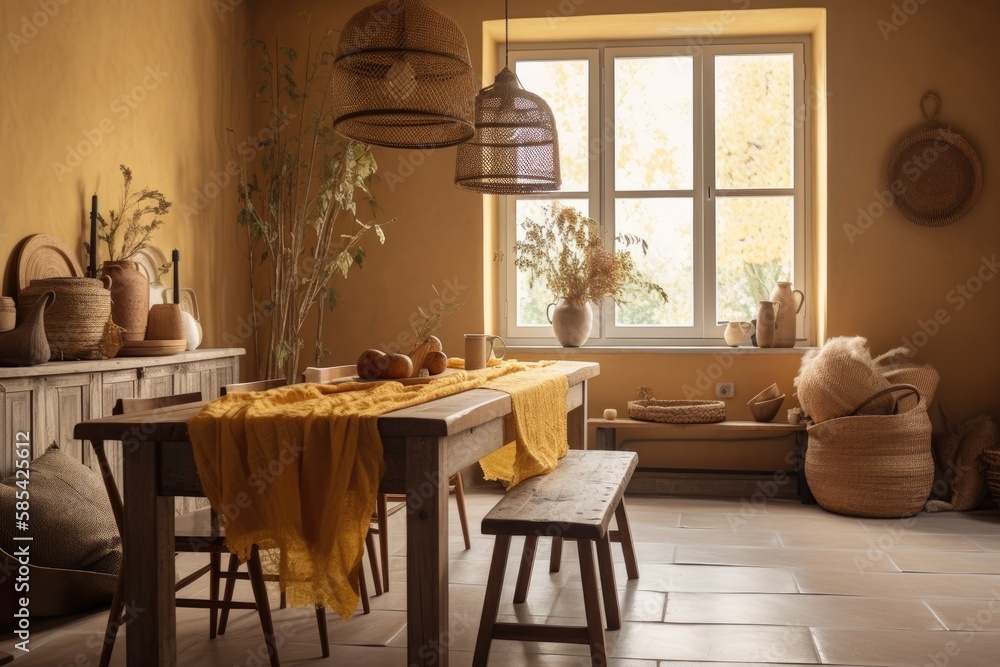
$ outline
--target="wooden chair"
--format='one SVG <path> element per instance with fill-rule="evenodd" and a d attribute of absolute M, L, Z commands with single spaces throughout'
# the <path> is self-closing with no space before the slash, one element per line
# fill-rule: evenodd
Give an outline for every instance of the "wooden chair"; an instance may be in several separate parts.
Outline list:
<path fill-rule="evenodd" d="M 378 535 L 381 560 L 381 582 L 378 581 L 378 565 L 371 553 L 372 568 L 377 580 L 375 586 L 377 595 L 389 590 L 389 569 L 388 518 L 406 508 L 406 494 L 380 494 L 377 498 L 377 506 L 372 518 L 372 525 L 368 535 Z M 328 383 L 340 381 L 356 376 L 357 370 L 354 364 L 329 367 L 308 367 L 303 374 L 303 381 L 309 383 Z M 462 478 L 459 472 L 449 479 L 449 495 L 455 495 L 466 550 L 471 549 L 471 543 Z"/>
<path fill-rule="evenodd" d="M 210 596 L 208 600 L 200 599 L 176 598 L 176 606 L 208 609 L 210 613 L 209 627 L 210 639 L 220 633 L 216 610 L 253 609 L 258 610 L 272 667 L 280 667 L 265 581 L 257 546 L 253 548 L 248 564 L 248 574 L 238 577 L 249 579 L 253 589 L 255 602 L 219 601 L 219 580 L 226 577 L 228 586 L 229 573 L 221 574 L 221 555 L 227 551 L 216 514 L 208 509 L 179 517 L 175 539 L 175 550 L 179 552 L 208 552 L 210 557 L 210 563 L 176 582 L 175 591 L 183 589 L 206 574 L 210 574 Z M 202 401 L 200 392 L 166 397 L 143 399 L 119 399 L 112 414 L 126 414 Z M 105 667 L 109 665 L 118 629 L 122 623 L 124 608 L 124 577 L 119 577 L 112 603 L 99 665 Z M 119 531 L 123 532 L 123 504 L 101 441 L 93 441 L 93 445 Z M 327 658 L 330 654 L 324 608 L 317 606 L 316 613 L 323 655 Z"/>

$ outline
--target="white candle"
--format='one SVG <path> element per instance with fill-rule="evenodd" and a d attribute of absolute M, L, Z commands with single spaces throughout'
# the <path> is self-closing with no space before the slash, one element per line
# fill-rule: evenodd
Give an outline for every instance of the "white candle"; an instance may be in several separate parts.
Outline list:
<path fill-rule="evenodd" d="M 617 409 L 604 409 L 604 419 L 609 420 L 613 420 L 617 418 Z"/>

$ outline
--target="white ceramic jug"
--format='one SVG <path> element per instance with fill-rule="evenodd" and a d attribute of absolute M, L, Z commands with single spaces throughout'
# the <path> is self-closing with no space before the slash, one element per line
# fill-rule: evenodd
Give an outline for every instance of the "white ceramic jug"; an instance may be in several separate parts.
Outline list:
<path fill-rule="evenodd" d="M 736 347 L 747 343 L 747 339 L 755 333 L 755 327 L 751 322 L 730 321 L 727 325 L 724 333 L 724 337 L 727 344 L 732 347 Z"/>
<path fill-rule="evenodd" d="M 792 290 L 792 282 L 778 282 L 770 296 L 771 301 L 781 304 L 776 315 L 776 329 L 772 347 L 787 348 L 794 347 L 796 340 L 796 331 L 797 315 L 804 305 L 804 294 L 799 290 Z"/>

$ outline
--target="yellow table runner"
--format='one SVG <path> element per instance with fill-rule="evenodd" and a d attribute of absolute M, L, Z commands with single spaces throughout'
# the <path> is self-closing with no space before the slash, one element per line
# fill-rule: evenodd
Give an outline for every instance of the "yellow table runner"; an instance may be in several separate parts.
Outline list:
<path fill-rule="evenodd" d="M 511 392 L 517 444 L 511 467 L 512 483 L 552 469 L 566 450 L 565 398 L 568 386 L 564 373 L 544 370 L 545 363 L 506 362 L 483 370 L 455 373 L 426 384 L 407 386 L 392 382 L 294 385 L 265 392 L 230 394 L 206 405 L 188 424 L 196 465 L 207 498 L 226 523 L 226 546 L 244 561 L 256 543 L 263 549 L 276 549 L 272 560 L 291 605 L 321 604 L 349 620 L 359 603 L 359 569 L 380 480 L 386 468 L 376 422 L 380 415 L 479 387 Z"/>

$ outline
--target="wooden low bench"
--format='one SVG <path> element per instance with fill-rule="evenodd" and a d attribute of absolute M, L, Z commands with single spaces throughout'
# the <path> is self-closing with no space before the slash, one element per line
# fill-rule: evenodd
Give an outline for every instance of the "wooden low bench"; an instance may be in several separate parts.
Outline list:
<path fill-rule="evenodd" d="M 573 450 L 548 474 L 526 480 L 507 493 L 482 520 L 482 533 L 496 536 L 482 616 L 473 662 L 474 667 L 486 667 L 492 639 L 589 644 L 593 665 L 607 665 L 607 659 L 593 544 L 596 544 L 605 611 L 610 629 L 620 629 L 621 619 L 610 546 L 609 523 L 620 507 L 619 530 L 629 535 L 624 510 L 623 494 L 638 462 L 637 454 L 630 452 L 585 451 Z M 514 596 L 514 602 L 523 602 L 527 593 L 538 537 L 550 537 L 577 541 L 587 626 L 570 626 L 539 624 L 501 623 L 496 622 L 512 536 L 525 536 L 525 543 Z M 634 561 L 633 545 L 623 540 L 623 547 Z"/>

